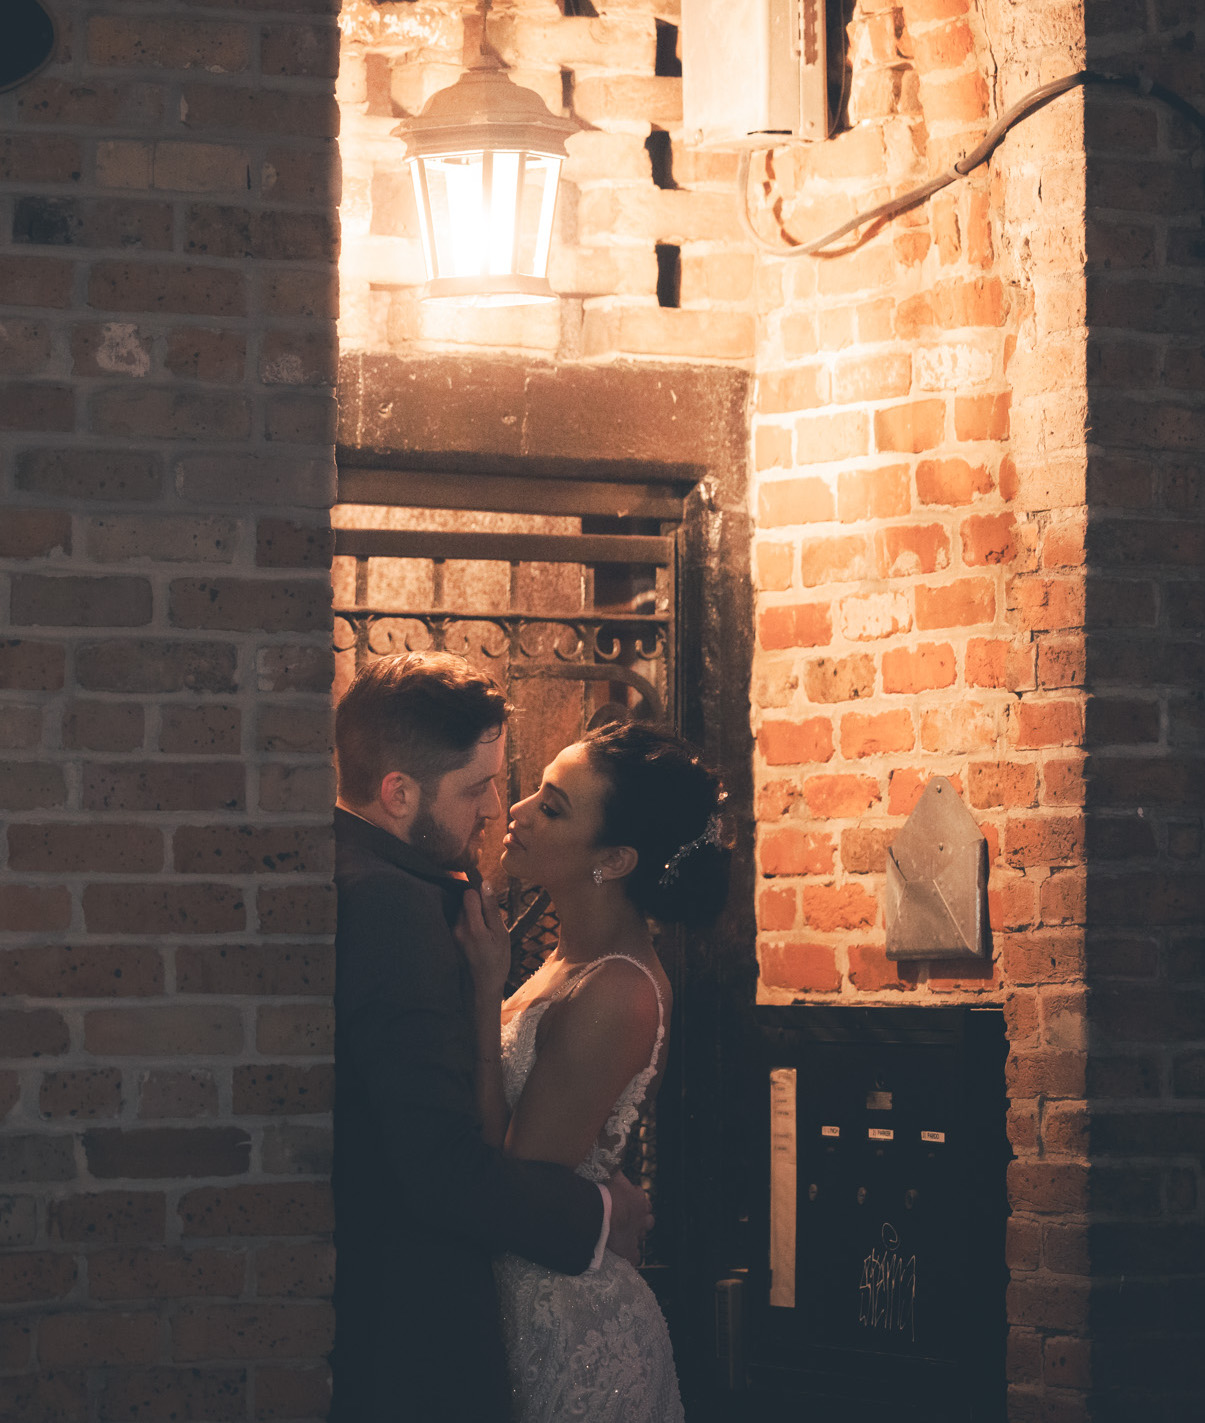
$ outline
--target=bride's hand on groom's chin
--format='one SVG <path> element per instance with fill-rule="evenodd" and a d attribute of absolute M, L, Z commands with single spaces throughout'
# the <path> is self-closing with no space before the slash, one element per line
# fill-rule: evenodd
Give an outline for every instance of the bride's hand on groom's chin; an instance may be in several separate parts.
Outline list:
<path fill-rule="evenodd" d="M 637 1267 L 641 1262 L 644 1239 L 653 1224 L 651 1208 L 645 1192 L 631 1183 L 622 1173 L 618 1173 L 607 1183 L 613 1200 L 607 1248 Z"/>
<path fill-rule="evenodd" d="M 510 968 L 510 941 L 499 907 L 488 890 L 487 885 L 480 891 L 471 888 L 465 892 L 460 916 L 453 931 L 472 972 L 475 988 L 479 997 L 501 997 Z"/>

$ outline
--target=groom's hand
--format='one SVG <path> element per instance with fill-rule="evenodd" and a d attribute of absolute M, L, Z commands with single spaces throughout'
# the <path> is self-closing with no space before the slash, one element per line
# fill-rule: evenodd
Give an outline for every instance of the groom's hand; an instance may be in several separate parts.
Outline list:
<path fill-rule="evenodd" d="M 621 1173 L 617 1173 L 607 1184 L 612 1196 L 612 1209 L 607 1248 L 636 1266 L 640 1264 L 644 1239 L 654 1222 L 648 1199 L 644 1191 L 634 1185 Z"/>

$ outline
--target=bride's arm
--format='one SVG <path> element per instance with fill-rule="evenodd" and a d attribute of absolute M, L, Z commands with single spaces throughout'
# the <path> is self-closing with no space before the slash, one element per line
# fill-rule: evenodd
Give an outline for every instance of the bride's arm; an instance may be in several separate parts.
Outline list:
<path fill-rule="evenodd" d="M 617 959 L 600 967 L 578 991 L 549 1010 L 540 1049 L 510 1121 L 504 1144 L 509 1154 L 531 1160 L 555 1161 L 574 1168 L 586 1158 L 632 1078 L 648 1066 L 656 1037 L 660 1012 L 656 991 L 646 974 L 634 965 Z"/>
<path fill-rule="evenodd" d="M 489 1145 L 501 1147 L 505 1139 L 510 1114 L 505 1100 L 501 1066 L 500 1021 L 502 999 L 510 962 L 509 938 L 497 906 L 489 895 L 470 888 L 465 894 L 463 911 L 454 931 L 473 973 L 476 1046 L 476 1092 L 484 1139 Z"/>

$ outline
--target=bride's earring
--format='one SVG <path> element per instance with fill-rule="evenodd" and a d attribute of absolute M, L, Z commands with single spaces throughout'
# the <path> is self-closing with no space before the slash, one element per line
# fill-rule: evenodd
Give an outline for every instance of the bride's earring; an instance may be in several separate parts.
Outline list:
<path fill-rule="evenodd" d="M 595 885 L 600 886 L 604 883 L 604 874 L 601 866 L 596 865 L 593 869 L 592 876 Z"/>

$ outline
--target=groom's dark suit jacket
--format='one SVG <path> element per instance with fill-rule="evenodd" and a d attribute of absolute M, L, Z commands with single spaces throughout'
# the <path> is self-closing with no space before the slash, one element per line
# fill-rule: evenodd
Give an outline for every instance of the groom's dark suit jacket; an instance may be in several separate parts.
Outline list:
<path fill-rule="evenodd" d="M 336 1085 L 334 1187 L 336 1226 L 334 1389 L 331 1423 L 501 1423 L 509 1417 L 507 1388 L 490 1254 L 509 1250 L 568 1274 L 587 1267 L 602 1227 L 602 1200 L 597 1188 L 560 1166 L 512 1160 L 483 1144 L 475 1102 L 471 977 L 451 933 L 465 887 L 393 835 L 343 810 L 336 810 L 338 917 L 336 948 Z"/>

